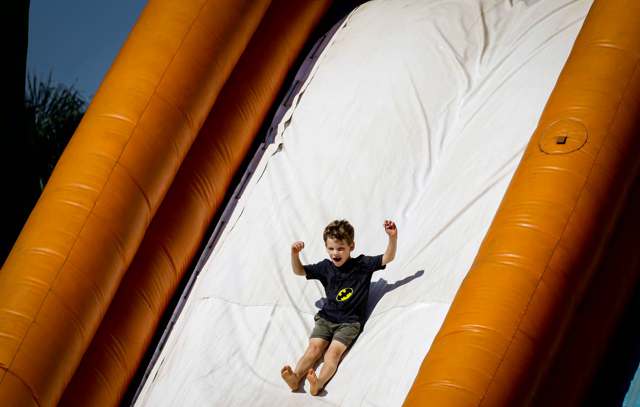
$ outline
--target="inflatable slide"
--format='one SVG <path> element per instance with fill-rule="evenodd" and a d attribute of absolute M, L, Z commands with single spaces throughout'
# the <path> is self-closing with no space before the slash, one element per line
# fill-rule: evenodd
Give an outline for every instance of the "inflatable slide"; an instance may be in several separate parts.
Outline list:
<path fill-rule="evenodd" d="M 98 91 L 0 273 L 0 406 L 74 405 L 215 406 L 452 406 L 579 405 L 583 400 L 640 273 L 637 230 L 640 225 L 638 171 L 640 100 L 640 2 L 621 0 L 374 0 L 360 4 L 328 30 L 322 17 L 333 11 L 331 1 L 239 0 L 150 0 Z M 365 326 L 321 395 L 310 396 L 307 384 L 292 393 L 280 377 L 281 366 L 295 363 L 305 350 L 315 313 L 322 307 L 325 293 L 320 283 L 293 274 L 290 263 L 290 244 L 304 240 L 303 263 L 314 263 L 326 257 L 321 231 L 328 222 L 345 217 L 355 226 L 355 254 L 383 254 L 386 243 L 382 220 L 393 219 L 399 227 L 396 259 L 372 278 Z"/>

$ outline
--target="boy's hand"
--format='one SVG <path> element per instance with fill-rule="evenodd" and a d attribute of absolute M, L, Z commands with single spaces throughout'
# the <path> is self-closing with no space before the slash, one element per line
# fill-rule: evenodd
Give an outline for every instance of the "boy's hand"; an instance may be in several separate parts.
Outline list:
<path fill-rule="evenodd" d="M 293 243 L 291 247 L 291 250 L 293 254 L 297 254 L 304 249 L 304 242 L 302 241 L 297 241 Z"/>
<path fill-rule="evenodd" d="M 393 221 L 389 220 L 385 220 L 384 223 L 384 229 L 388 236 L 391 237 L 397 236 L 397 229 L 396 225 Z"/>

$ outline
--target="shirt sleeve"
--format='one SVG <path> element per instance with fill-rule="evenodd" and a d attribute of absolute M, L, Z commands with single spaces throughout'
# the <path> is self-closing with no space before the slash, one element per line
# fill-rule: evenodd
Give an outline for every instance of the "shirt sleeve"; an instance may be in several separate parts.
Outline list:
<path fill-rule="evenodd" d="M 322 280 L 323 276 L 324 276 L 322 262 L 306 265 L 302 265 L 305 272 L 305 276 L 307 280 L 311 280 L 315 279 L 318 280 Z"/>
<path fill-rule="evenodd" d="M 386 269 L 386 265 L 382 265 L 382 261 L 383 255 L 378 255 L 376 256 L 364 256 L 362 262 L 364 268 L 367 272 L 372 273 L 378 270 Z"/>

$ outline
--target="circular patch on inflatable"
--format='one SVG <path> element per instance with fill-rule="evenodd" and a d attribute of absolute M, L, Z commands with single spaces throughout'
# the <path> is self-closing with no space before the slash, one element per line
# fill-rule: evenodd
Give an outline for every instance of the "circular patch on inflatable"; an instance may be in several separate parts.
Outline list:
<path fill-rule="evenodd" d="M 580 121 L 572 119 L 562 119 L 548 125 L 543 131 L 538 143 L 540 150 L 548 154 L 567 154 L 578 150 L 586 144 L 588 137 L 586 128 Z"/>

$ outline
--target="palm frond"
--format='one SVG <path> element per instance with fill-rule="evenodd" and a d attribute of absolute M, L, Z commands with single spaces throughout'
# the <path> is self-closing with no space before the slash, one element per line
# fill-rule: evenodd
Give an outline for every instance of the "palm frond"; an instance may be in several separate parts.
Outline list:
<path fill-rule="evenodd" d="M 32 147 L 35 154 L 34 163 L 40 167 L 40 181 L 41 185 L 45 184 L 58 159 L 81 120 L 86 108 L 86 102 L 77 90 L 72 86 L 67 86 L 60 84 L 55 84 L 50 73 L 46 80 L 41 80 L 35 75 L 28 75 L 25 93 L 25 109 L 27 121 L 29 143 Z"/>

